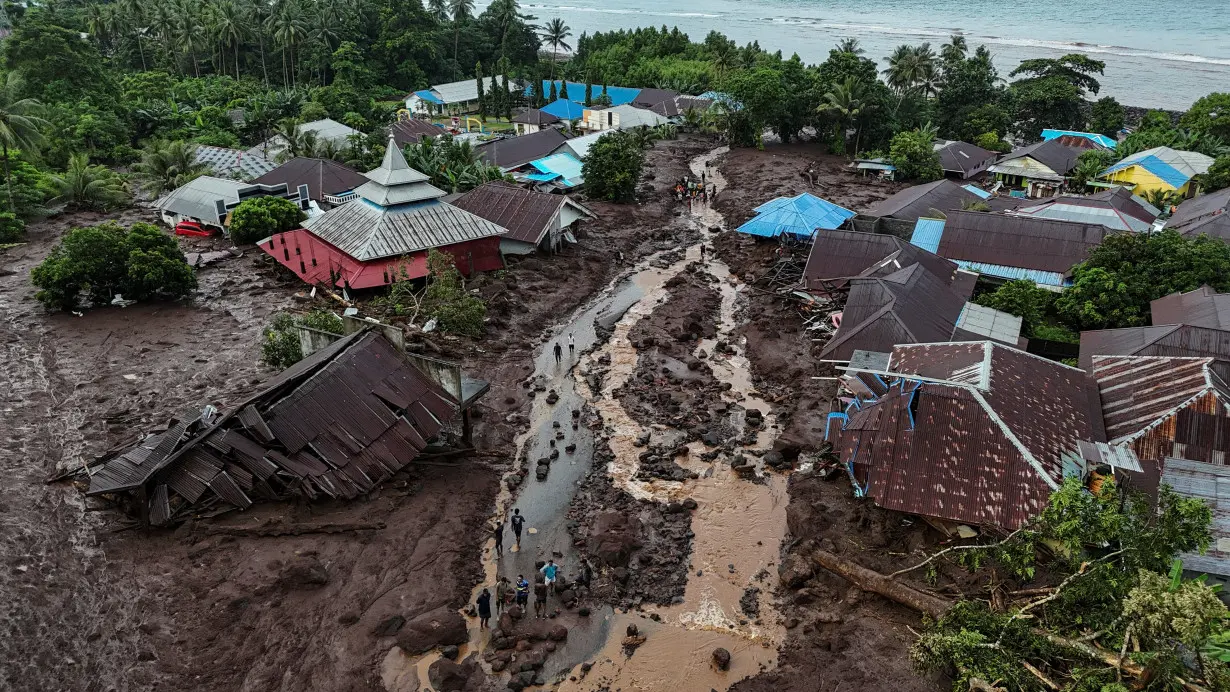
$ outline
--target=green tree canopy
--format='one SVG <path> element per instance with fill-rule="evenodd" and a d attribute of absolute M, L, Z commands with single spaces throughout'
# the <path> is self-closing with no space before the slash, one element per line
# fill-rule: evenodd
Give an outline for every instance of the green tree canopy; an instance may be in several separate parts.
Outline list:
<path fill-rule="evenodd" d="M 295 203 L 280 197 L 263 196 L 250 198 L 240 203 L 231 214 L 230 237 L 236 244 L 255 243 L 269 236 L 297 228 L 305 216 Z"/>
<path fill-rule="evenodd" d="M 1191 107 L 1180 119 L 1179 123 L 1182 127 L 1221 138 L 1224 142 L 1230 142 L 1230 92 L 1215 92 L 1199 99 Z"/>
<path fill-rule="evenodd" d="M 1089 131 L 1102 134 L 1115 139 L 1119 131 L 1123 129 L 1126 117 L 1126 111 L 1118 101 L 1112 97 L 1106 96 L 1095 102 L 1092 107 L 1089 125 Z"/>
<path fill-rule="evenodd" d="M 902 179 L 923 182 L 937 180 L 943 176 L 938 154 L 934 149 L 934 131 L 927 129 L 917 129 L 912 131 L 899 133 L 893 137 L 890 147 L 889 158 L 897 170 L 897 176 Z"/>
<path fill-rule="evenodd" d="M 583 161 L 583 176 L 586 182 L 586 193 L 596 198 L 616 202 L 629 202 L 635 199 L 636 187 L 640 179 L 644 161 L 644 152 L 639 139 L 629 132 L 615 131 L 604 135 L 591 145 Z"/>

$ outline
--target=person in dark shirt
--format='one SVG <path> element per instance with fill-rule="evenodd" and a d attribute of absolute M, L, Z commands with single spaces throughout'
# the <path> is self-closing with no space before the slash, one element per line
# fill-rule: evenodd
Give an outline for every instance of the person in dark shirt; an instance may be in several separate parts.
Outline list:
<path fill-rule="evenodd" d="M 502 556 L 503 549 L 502 545 L 504 529 L 504 524 L 502 520 L 497 522 L 494 532 L 495 550 L 498 556 Z"/>
<path fill-rule="evenodd" d="M 529 590 L 529 583 L 525 580 L 523 575 L 519 575 L 516 585 L 516 604 L 524 611 L 528 604 Z"/>
<path fill-rule="evenodd" d="M 535 612 L 536 618 L 546 618 L 546 610 L 548 590 L 547 583 L 536 581 L 534 586 L 535 596 Z"/>
<path fill-rule="evenodd" d="M 561 362 L 562 356 L 562 348 L 559 342 L 554 343 L 554 354 L 557 364 Z"/>
<path fill-rule="evenodd" d="M 491 595 L 488 589 L 484 588 L 482 592 L 477 599 L 477 605 L 480 622 L 480 630 L 488 627 L 491 614 Z"/>
<path fill-rule="evenodd" d="M 515 535 L 517 549 L 520 551 L 522 530 L 524 523 L 524 517 L 520 514 L 519 509 L 514 509 L 514 514 L 511 519 L 512 528 Z"/>
<path fill-rule="evenodd" d="M 495 598 L 496 614 L 501 613 L 506 606 L 511 600 L 513 588 L 506 577 L 502 576 L 497 581 L 495 589 Z"/>

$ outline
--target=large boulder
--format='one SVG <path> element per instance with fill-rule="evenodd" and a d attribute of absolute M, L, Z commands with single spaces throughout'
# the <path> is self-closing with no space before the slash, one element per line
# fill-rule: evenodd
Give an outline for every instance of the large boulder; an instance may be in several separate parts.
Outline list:
<path fill-rule="evenodd" d="M 725 671 L 729 669 L 731 658 L 730 652 L 724 648 L 719 647 L 713 650 L 712 655 L 712 659 L 715 666 L 720 670 Z"/>
<path fill-rule="evenodd" d="M 329 583 L 329 575 L 324 565 L 314 557 L 303 556 L 292 559 L 281 569 L 278 579 L 279 584 L 284 588 L 290 590 L 306 590 L 319 588 Z"/>
<path fill-rule="evenodd" d="M 397 639 L 398 646 L 410 655 L 417 655 L 437 647 L 451 645 L 459 645 L 468 641 L 468 634 L 465 619 L 456 611 L 446 606 L 442 606 L 433 610 L 415 617 L 408 621 L 398 634 Z"/>
<path fill-rule="evenodd" d="M 626 566 L 633 551 L 638 547 L 639 521 L 621 512 L 610 511 L 597 515 L 588 543 L 591 549 L 592 554 L 608 566 L 615 567 Z"/>
<path fill-rule="evenodd" d="M 433 688 L 438 692 L 460 692 L 464 690 L 469 677 L 469 672 L 465 666 L 450 660 L 442 658 L 432 663 L 428 670 L 428 677 Z"/>

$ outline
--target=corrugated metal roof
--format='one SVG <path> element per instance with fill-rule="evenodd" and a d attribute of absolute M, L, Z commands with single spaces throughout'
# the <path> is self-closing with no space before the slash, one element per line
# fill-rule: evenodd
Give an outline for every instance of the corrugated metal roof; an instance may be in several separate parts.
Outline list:
<path fill-rule="evenodd" d="M 443 105 L 443 101 L 430 90 L 420 90 L 412 93 L 413 95 L 427 102 L 438 105 Z"/>
<path fill-rule="evenodd" d="M 557 99 L 542 108 L 542 112 L 562 120 L 572 120 L 581 119 L 584 114 L 585 106 L 581 103 L 564 99 Z"/>
<path fill-rule="evenodd" d="M 1062 287 L 1069 284 L 1070 280 L 1066 273 L 1044 271 L 986 263 L 957 260 L 959 268 L 978 274 L 982 274 L 1006 280 L 1029 280 L 1041 286 Z"/>
<path fill-rule="evenodd" d="M 1212 357 L 1230 360 L 1230 331 L 1187 325 L 1172 324 L 1155 326 L 1081 332 L 1080 365 L 1085 369 L 1091 368 L 1093 355 L 1177 356 L 1182 357 Z"/>
<path fill-rule="evenodd" d="M 266 173 L 275 168 L 275 164 L 269 161 L 263 156 L 242 150 L 211 146 L 199 145 L 195 152 L 194 159 L 196 163 L 207 165 L 213 174 L 244 180 L 250 180 Z"/>
<path fill-rule="evenodd" d="M 539 109 L 530 108 L 525 110 L 513 118 L 512 122 L 517 123 L 544 126 L 560 122 L 560 117 Z"/>
<path fill-rule="evenodd" d="M 888 351 L 898 344 L 945 341 L 950 339 L 967 297 L 955 294 L 948 285 L 952 276 L 938 277 L 920 264 L 913 264 L 883 277 L 851 279 L 849 295 L 843 309 L 840 327 L 824 348 L 820 357 L 842 360 L 849 359 L 855 350 Z"/>
<path fill-rule="evenodd" d="M 587 154 L 591 146 L 601 137 L 609 134 L 609 131 L 603 131 L 568 140 L 554 150 L 558 153 L 566 151 L 570 151 L 577 160 L 583 160 Z"/>
<path fill-rule="evenodd" d="M 1214 358 L 1151 357 L 1147 356 L 1108 356 L 1094 355 L 1092 359 L 1092 373 L 1098 384 L 1107 435 L 1112 443 L 1121 444 L 1141 435 L 1198 397 L 1213 392 L 1225 403 L 1230 403 L 1226 386 L 1212 368 Z"/>
<path fill-rule="evenodd" d="M 323 200 L 325 195 L 336 195 L 353 190 L 364 184 L 367 180 L 362 174 L 339 163 L 328 159 L 293 158 L 256 179 L 253 183 L 273 185 L 285 183 L 290 190 L 296 190 L 300 184 L 307 185 L 310 198 L 319 201 Z"/>
<path fill-rule="evenodd" d="M 965 202 L 978 201 L 980 197 L 951 180 L 943 179 L 930 183 L 909 187 L 859 213 L 865 216 L 874 217 L 889 217 L 913 222 L 921 217 L 934 216 L 933 210 L 944 212 L 960 209 Z"/>
<path fill-rule="evenodd" d="M 1062 456 L 1077 448 L 1079 440 L 1103 440 L 1096 390 L 1084 372 L 992 342 L 967 343 L 900 346 L 893 349 L 891 370 L 903 373 L 885 395 L 864 405 L 862 416 L 870 420 L 874 409 L 881 409 L 874 426 L 836 431 L 835 447 L 863 492 L 883 507 L 956 521 L 1016 528 L 1046 507 L 1050 493 L 1062 479 Z M 909 377 L 915 375 L 947 381 L 938 383 Z"/>
<path fill-rule="evenodd" d="M 215 226 L 221 226 L 224 218 L 218 214 L 217 204 L 220 200 L 224 205 L 238 203 L 240 190 L 246 187 L 246 183 L 210 176 L 200 176 L 164 196 L 153 203 L 155 208 L 185 217 L 197 219 Z"/>
<path fill-rule="evenodd" d="M 582 170 L 583 163 L 568 153 L 558 153 L 529 163 L 534 168 L 542 172 L 561 177 L 568 188 L 581 184 L 583 180 Z"/>
<path fill-rule="evenodd" d="M 992 196 L 990 192 L 981 189 L 972 184 L 967 184 L 962 186 L 962 188 L 976 195 L 984 200 L 991 198 Z"/>
<path fill-rule="evenodd" d="M 607 85 L 607 95 L 612 106 L 616 106 L 630 103 L 636 99 L 641 90 L 636 88 L 613 86 Z M 567 86 L 568 93 L 572 98 L 583 97 L 586 84 L 568 81 Z M 596 100 L 601 95 L 603 87 L 599 84 L 592 84 L 592 95 Z M 552 84 L 551 80 L 542 80 L 543 93 L 549 96 Z M 562 91 L 563 81 L 557 79 L 554 83 L 558 94 Z M 530 94 L 530 87 L 526 87 L 526 95 Z"/>
<path fill-rule="evenodd" d="M 915 227 L 910 240 L 911 244 L 932 253 L 937 251 L 943 236 L 945 221 L 941 219 L 919 218 L 916 222 Z"/>
<path fill-rule="evenodd" d="M 1223 576 L 1230 576 L 1230 467 L 1177 458 L 1166 458 L 1160 482 L 1169 485 L 1182 496 L 1204 500 L 1212 511 L 1212 543 L 1204 554 L 1188 553 L 1180 555 L 1184 569 Z"/>
<path fill-rule="evenodd" d="M 364 261 L 407 254 L 418 251 L 506 233 L 507 229 L 454 206 L 434 200 L 415 204 L 384 208 L 362 199 L 335 208 L 322 215 L 306 220 L 302 226 L 321 239 L 357 260 Z"/>
<path fill-rule="evenodd" d="M 226 415 L 210 427 L 182 429 L 166 447 L 174 451 L 155 472 L 128 486 L 91 487 L 90 493 L 126 491 L 146 483 L 153 484 L 151 519 L 165 521 L 212 492 L 220 501 L 243 508 L 252 502 L 243 486 L 253 487 L 252 476 L 259 477 L 277 494 L 298 493 L 313 498 L 318 496 L 351 498 L 369 491 L 413 460 L 456 414 L 458 403 L 415 367 L 377 331 L 367 331 L 337 341 L 272 379 L 263 391 L 238 407 L 255 406 L 276 438 L 262 445 L 251 438 L 237 415 Z M 120 457 L 105 462 L 95 478 L 107 478 L 125 456 L 151 453 L 141 444 Z M 183 500 L 169 503 L 164 486 Z"/>
<path fill-rule="evenodd" d="M 583 215 L 592 217 L 591 213 L 565 196 L 536 192 L 501 183 L 489 183 L 472 190 L 454 201 L 454 205 L 508 229 L 506 238 L 537 245 L 558 222 L 558 215 L 563 207 L 570 204 Z"/>
<path fill-rule="evenodd" d="M 411 118 L 404 120 L 400 120 L 390 125 L 390 133 L 398 146 L 405 146 L 409 144 L 417 144 L 425 137 L 434 137 L 445 133 L 444 129 L 428 121 L 415 118 Z"/>
<path fill-rule="evenodd" d="M 602 111 L 606 113 L 614 113 L 619 118 L 618 129 L 625 129 L 644 126 L 652 127 L 668 123 L 668 119 L 652 111 L 639 108 L 629 105 L 617 105 Z"/>
<path fill-rule="evenodd" d="M 1013 171 L 1021 169 L 1026 171 L 1026 176 L 1037 179 L 1048 179 L 1061 180 L 1075 167 L 1077 159 L 1086 149 L 1082 147 L 1067 146 L 1057 139 L 1041 141 L 1025 147 L 1017 149 L 1005 155 L 993 166 L 989 169 L 993 172 L 1003 172 L 1016 175 Z"/>
<path fill-rule="evenodd" d="M 1213 158 L 1196 152 L 1181 151 L 1166 147 L 1156 147 L 1127 157 L 1103 171 L 1099 177 L 1105 177 L 1133 166 L 1139 166 L 1176 189 L 1183 186 L 1195 176 L 1206 173 L 1213 163 Z"/>
<path fill-rule="evenodd" d="M 1020 336 L 1023 318 L 970 302 L 966 302 L 956 323 L 956 328 L 975 335 L 1011 345 L 1016 345 Z"/>
<path fill-rule="evenodd" d="M 1218 293 L 1207 285 L 1186 293 L 1177 292 L 1151 301 L 1151 319 L 1154 324 L 1183 324 L 1216 329 L 1230 329 L 1230 294 Z"/>
<path fill-rule="evenodd" d="M 738 232 L 764 237 L 777 237 L 783 234 L 789 234 L 802 237 L 809 237 L 818 229 L 837 229 L 856 213 L 808 193 L 803 193 L 794 197 L 784 197 L 775 199 L 756 208 L 757 215 L 738 228 Z"/>
<path fill-rule="evenodd" d="M 470 102 L 478 99 L 477 79 L 471 78 L 464 80 L 436 85 L 432 86 L 430 91 L 434 94 L 438 102 L 446 105 L 449 104 Z M 502 76 L 493 77 L 498 83 L 502 83 Z"/>
<path fill-rule="evenodd" d="M 1166 223 L 1166 229 L 1177 229 L 1180 233 L 1187 234 L 1191 227 L 1216 217 L 1228 218 L 1223 215 L 1230 210 L 1230 187 L 1210 193 L 1201 195 L 1184 201 Z"/>
<path fill-rule="evenodd" d="M 557 129 L 547 128 L 530 134 L 493 141 L 476 147 L 477 154 L 489 164 L 497 166 L 506 171 L 515 169 L 552 154 L 562 144 L 569 140 L 567 136 Z"/>
<path fill-rule="evenodd" d="M 803 275 L 806 288 L 812 290 L 841 287 L 849 279 L 855 277 L 885 276 L 916 263 L 921 263 L 931 272 L 951 283 L 957 270 L 956 264 L 907 243 L 897 236 L 838 229 L 815 234 Z"/>
<path fill-rule="evenodd" d="M 935 147 L 939 156 L 942 170 L 949 172 L 960 174 L 964 179 L 984 170 L 995 161 L 998 154 L 969 143 L 960 141 L 937 142 Z"/>
<path fill-rule="evenodd" d="M 1057 139 L 1063 137 L 1073 137 L 1085 139 L 1107 149 L 1114 150 L 1117 146 L 1117 141 L 1110 137 L 1101 134 L 1067 130 L 1053 129 L 1043 129 L 1041 135 L 1044 140 L 1048 140 Z"/>
<path fill-rule="evenodd" d="M 995 213 L 952 211 L 947 216 L 943 233 L 936 254 L 952 260 L 1065 274 L 1075 265 L 1085 260 L 1090 249 L 1099 245 L 1110 231 L 1101 225 L 1032 218 Z"/>

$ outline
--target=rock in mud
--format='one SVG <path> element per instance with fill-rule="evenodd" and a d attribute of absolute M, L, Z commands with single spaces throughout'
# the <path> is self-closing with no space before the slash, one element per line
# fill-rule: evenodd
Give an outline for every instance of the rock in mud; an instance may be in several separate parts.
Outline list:
<path fill-rule="evenodd" d="M 397 635 L 397 644 L 409 655 L 421 654 L 438 646 L 459 645 L 469 640 L 466 622 L 462 615 L 448 606 L 442 606 L 436 609 L 418 616 L 409 621 Z"/>
<path fill-rule="evenodd" d="M 559 625 L 555 625 L 550 630 L 548 634 L 548 639 L 557 642 L 567 640 L 568 632 L 567 626 Z"/>
<path fill-rule="evenodd" d="M 428 670 L 428 677 L 434 690 L 441 692 L 460 692 L 465 689 L 471 671 L 465 666 L 448 659 L 441 659 L 432 663 Z"/>
<path fill-rule="evenodd" d="M 459 654 L 459 647 L 456 645 L 449 645 L 442 648 L 441 655 L 443 658 L 451 661 L 455 661 Z"/>
<path fill-rule="evenodd" d="M 731 655 L 729 651 L 721 647 L 713 649 L 712 655 L 712 659 L 715 666 L 720 670 L 725 671 L 729 670 Z"/>
<path fill-rule="evenodd" d="M 605 512 L 597 517 L 588 543 L 591 547 L 591 553 L 610 567 L 623 567 L 627 565 L 637 540 L 636 536 L 639 529 L 639 522 L 620 512 Z"/>
<path fill-rule="evenodd" d="M 814 570 L 811 561 L 795 553 L 790 553 L 783 558 L 778 568 L 780 584 L 791 589 L 799 588 L 813 576 Z"/>
<path fill-rule="evenodd" d="M 314 557 L 297 557 L 288 562 L 281 570 L 278 581 L 281 586 L 287 589 L 296 590 L 317 589 L 329 583 L 329 575 L 324 565 Z"/>
<path fill-rule="evenodd" d="M 743 613 L 749 617 L 753 618 L 759 616 L 759 601 L 758 597 L 761 589 L 754 587 L 748 587 L 740 599 L 740 608 Z"/>
<path fill-rule="evenodd" d="M 377 637 L 383 637 L 394 636 L 404 626 L 406 619 L 400 615 L 395 615 L 381 621 L 372 634 Z"/>

